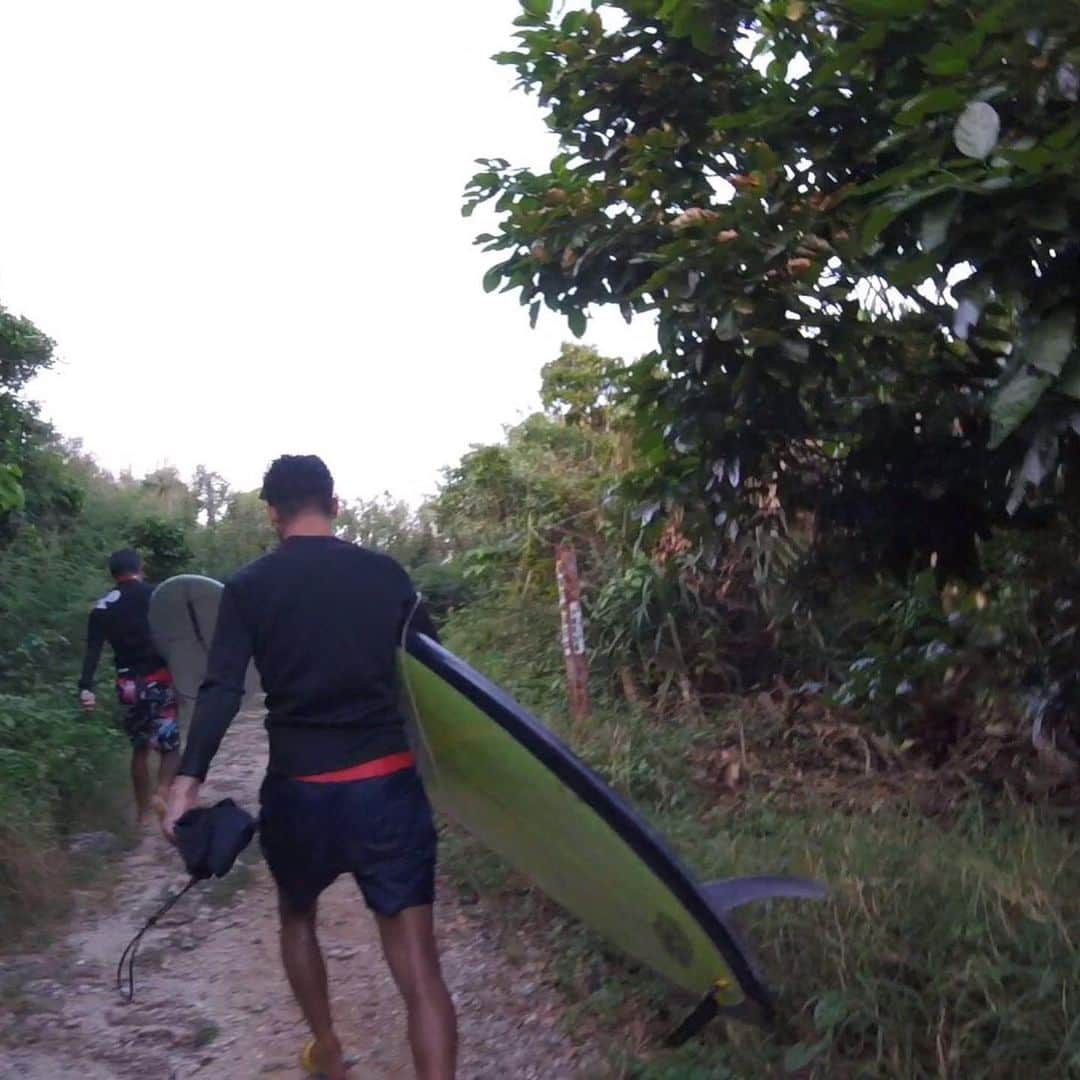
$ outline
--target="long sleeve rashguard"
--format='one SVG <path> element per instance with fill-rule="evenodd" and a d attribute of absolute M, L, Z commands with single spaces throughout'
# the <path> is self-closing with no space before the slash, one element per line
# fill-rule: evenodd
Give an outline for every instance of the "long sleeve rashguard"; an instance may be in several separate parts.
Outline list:
<path fill-rule="evenodd" d="M 145 675 L 165 666 L 165 662 L 154 647 L 150 631 L 148 615 L 150 598 L 154 591 L 152 586 L 140 580 L 133 579 L 120 582 L 96 603 L 88 618 L 86 648 L 79 686 L 80 690 L 92 690 L 104 645 L 111 644 L 117 674 Z"/>
<path fill-rule="evenodd" d="M 203 779 L 241 702 L 248 663 L 254 658 L 266 696 L 271 772 L 282 776 L 301 776 L 333 771 L 409 748 L 399 702 L 396 651 L 408 619 L 417 631 L 435 637 L 435 630 L 404 569 L 392 559 L 331 537 L 290 537 L 275 551 L 242 568 L 226 583 L 204 677 L 179 773 Z"/>

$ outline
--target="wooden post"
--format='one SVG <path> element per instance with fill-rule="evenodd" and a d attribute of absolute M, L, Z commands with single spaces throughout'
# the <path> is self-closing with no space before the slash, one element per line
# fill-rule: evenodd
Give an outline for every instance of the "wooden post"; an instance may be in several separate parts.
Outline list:
<path fill-rule="evenodd" d="M 571 543 L 565 540 L 556 547 L 556 572 L 559 591 L 563 650 L 567 675 L 568 696 L 572 721 L 577 724 L 588 719 L 590 714 L 588 686 L 588 671 L 576 554 Z"/>

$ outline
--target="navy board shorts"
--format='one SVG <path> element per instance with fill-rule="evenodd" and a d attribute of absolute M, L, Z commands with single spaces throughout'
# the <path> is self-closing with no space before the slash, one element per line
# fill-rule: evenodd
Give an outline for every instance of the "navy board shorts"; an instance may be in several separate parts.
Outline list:
<path fill-rule="evenodd" d="M 178 723 L 177 699 L 170 672 L 163 668 L 144 675 L 133 675 L 126 671 L 118 673 L 116 685 L 117 698 L 124 710 L 123 727 L 134 750 L 150 748 L 163 754 L 178 751 L 181 739 Z"/>
<path fill-rule="evenodd" d="M 265 859 L 285 902 L 294 911 L 309 911 L 323 891 L 344 873 L 353 875 L 369 908 L 379 915 L 394 916 L 407 908 L 433 903 L 437 839 L 431 807 L 414 765 L 381 777 L 336 782 L 316 782 L 268 774 L 260 790 L 260 841 Z"/>

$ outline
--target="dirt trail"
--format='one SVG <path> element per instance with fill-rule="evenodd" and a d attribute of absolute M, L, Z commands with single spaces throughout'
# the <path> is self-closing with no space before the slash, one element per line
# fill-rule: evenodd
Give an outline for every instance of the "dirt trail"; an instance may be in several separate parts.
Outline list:
<path fill-rule="evenodd" d="M 0 1076 L 30 1080 L 133 1078 L 223 1080 L 300 1077 L 297 1056 L 306 1035 L 278 962 L 273 889 L 255 845 L 225 880 L 196 888 L 145 939 L 136 971 L 136 1000 L 130 1005 L 114 990 L 115 963 L 137 926 L 184 878 L 176 854 L 157 836 L 147 836 L 135 851 L 116 860 L 116 885 L 106 905 L 87 899 L 57 943 L 42 952 L 0 957 Z M 558 1029 L 559 1001 L 541 982 L 539 956 L 512 963 L 480 921 L 443 894 L 437 908 L 446 977 L 458 1009 L 461 1028 L 461 1078 L 568 1078 L 583 1075 L 581 1054 Z M 320 923 L 340 1032 L 357 1064 L 352 1073 L 360 1080 L 383 1080 L 412 1076 L 400 1000 L 381 959 L 375 927 L 351 881 L 341 880 L 324 896 Z M 253 811 L 267 751 L 259 716 L 238 717 L 219 754 L 204 793 L 209 801 L 228 795 Z"/>

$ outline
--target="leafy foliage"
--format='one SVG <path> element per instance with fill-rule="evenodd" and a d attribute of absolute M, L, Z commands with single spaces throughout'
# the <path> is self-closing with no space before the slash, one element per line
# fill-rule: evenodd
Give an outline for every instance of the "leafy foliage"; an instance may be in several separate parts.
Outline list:
<path fill-rule="evenodd" d="M 161 581 L 186 569 L 192 557 L 192 552 L 187 541 L 186 529 L 183 523 L 152 517 L 148 517 L 135 523 L 130 532 L 131 545 L 143 554 L 147 577 L 153 581 Z"/>
<path fill-rule="evenodd" d="M 1080 125 L 1076 113 L 1080 29 L 1071 3 L 1033 11 L 1013 0 L 977 5 L 900 0 L 827 3 L 612 0 L 556 15 L 550 5 L 523 4 L 515 49 L 496 56 L 540 102 L 563 149 L 543 174 L 488 158 L 467 189 L 466 213 L 493 199 L 499 225 L 477 241 L 502 258 L 485 277 L 485 287 L 516 290 L 534 322 L 543 306 L 562 314 L 579 335 L 594 304 L 657 319 L 659 349 L 635 366 L 632 384 L 652 494 L 671 505 L 702 510 L 690 523 L 700 535 L 723 513 L 727 529 L 741 528 L 772 498 L 789 514 L 807 510 L 854 534 L 878 561 L 906 567 L 941 551 L 946 574 L 973 575 L 974 538 L 1005 510 L 1007 483 L 1016 491 L 1009 510 L 1055 473 L 1057 446 L 1073 415 L 1076 334 Z M 919 543 L 909 534 L 912 513 L 927 526 Z"/>
<path fill-rule="evenodd" d="M 0 305 L 0 530 L 10 525 L 10 515 L 24 510 L 26 499 L 24 485 L 28 454 L 44 430 L 37 420 L 35 407 L 19 399 L 18 394 L 35 374 L 50 367 L 53 361 L 53 343 L 25 318 L 13 316 Z"/>

